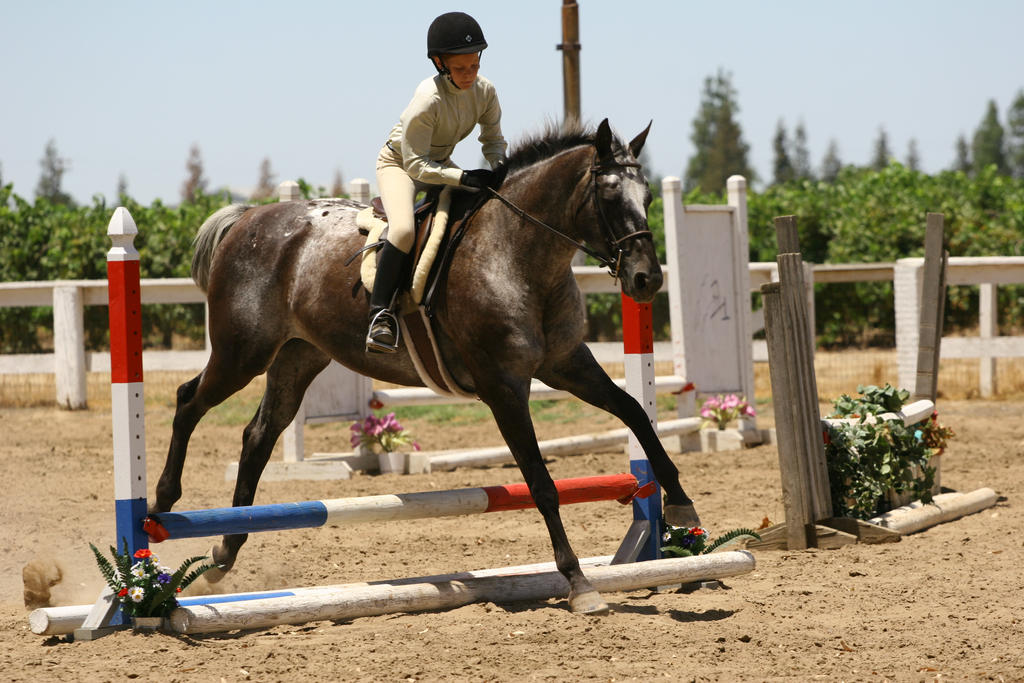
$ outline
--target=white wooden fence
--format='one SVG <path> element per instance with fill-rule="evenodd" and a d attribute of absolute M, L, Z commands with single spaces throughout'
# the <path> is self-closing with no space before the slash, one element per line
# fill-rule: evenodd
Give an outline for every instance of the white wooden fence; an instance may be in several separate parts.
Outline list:
<path fill-rule="evenodd" d="M 86 372 L 109 372 L 109 355 L 105 352 L 86 352 L 84 342 L 84 305 L 107 305 L 106 280 L 53 281 L 0 283 L 0 307 L 54 307 L 54 353 L 0 355 L 0 374 L 55 373 L 57 404 L 69 408 L 83 408 L 86 403 Z M 980 285 L 980 335 L 976 337 L 944 337 L 940 348 L 943 358 L 979 358 L 981 396 L 989 396 L 997 392 L 996 358 L 1024 357 L 1024 337 L 997 336 L 996 299 L 998 285 L 1024 283 L 1024 257 L 951 257 L 946 278 L 949 285 Z M 908 258 L 895 263 L 805 265 L 811 316 L 813 321 L 813 283 L 893 281 L 896 303 L 896 338 L 900 386 L 913 386 L 916 363 L 921 271 L 923 259 Z M 142 304 L 202 304 L 206 298 L 190 278 L 142 279 Z M 145 361 L 146 371 L 197 371 L 205 366 L 209 350 L 188 351 L 146 350 Z M 572 269 L 583 293 L 617 293 L 618 286 L 600 266 L 577 266 Z M 736 287 L 749 287 L 750 292 L 758 292 L 762 284 L 778 279 L 776 262 L 748 263 L 749 279 L 732 274 Z M 349 185 L 354 200 L 369 201 L 369 184 L 358 178 Z M 658 343 L 655 349 L 656 361 L 678 360 L 669 343 Z M 297 184 L 287 181 L 278 189 L 282 200 L 298 198 Z M 767 352 L 763 341 L 751 343 L 753 361 L 767 362 Z M 742 221 L 745 225 L 745 212 L 738 195 L 718 210 L 743 213 Z M 763 329 L 763 311 L 751 313 L 749 334 Z M 665 290 L 674 286 L 673 263 L 663 266 L 666 277 Z M 685 207 L 690 223 L 707 207 Z M 592 345 L 599 360 L 604 354 L 604 346 Z M 673 318 L 673 330 L 680 324 Z"/>

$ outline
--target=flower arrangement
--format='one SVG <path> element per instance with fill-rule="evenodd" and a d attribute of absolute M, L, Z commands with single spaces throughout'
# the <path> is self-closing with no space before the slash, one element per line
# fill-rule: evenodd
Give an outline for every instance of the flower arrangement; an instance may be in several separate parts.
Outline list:
<path fill-rule="evenodd" d="M 760 536 L 753 530 L 743 528 L 733 530 L 708 543 L 708 531 L 701 527 L 676 527 L 668 526 L 662 539 L 665 545 L 660 548 L 667 557 L 685 557 L 706 554 L 713 552 L 748 539 L 761 540 Z"/>
<path fill-rule="evenodd" d="M 722 395 L 720 394 L 715 397 L 709 398 L 705 401 L 700 411 L 700 416 L 705 419 L 702 426 L 713 425 L 720 430 L 725 429 L 729 423 L 741 417 L 756 417 L 756 410 L 746 401 L 745 397 L 740 397 L 735 394 Z"/>
<path fill-rule="evenodd" d="M 368 416 L 361 422 L 355 422 L 350 426 L 352 448 L 363 447 L 367 448 L 372 452 L 382 452 L 386 453 L 395 451 L 398 447 L 411 444 L 414 450 L 420 450 L 420 445 L 404 429 L 397 420 L 393 412 L 380 419 L 373 414 Z"/>
<path fill-rule="evenodd" d="M 872 423 L 864 421 L 867 416 L 900 411 L 909 397 L 909 392 L 887 384 L 883 387 L 868 385 L 857 386 L 859 397 L 853 398 L 844 394 L 833 401 L 835 410 L 832 417 L 861 418 L 855 422 L 830 425 L 824 433 L 826 454 L 834 516 L 866 519 L 886 510 L 886 497 L 889 491 L 898 494 L 908 493 L 925 503 L 931 502 L 936 470 L 929 463 L 930 457 L 945 447 L 947 440 L 955 435 L 953 430 L 940 424 L 936 412 L 925 422 L 907 427 L 900 420 L 888 420 Z"/>
<path fill-rule="evenodd" d="M 929 419 L 924 422 L 919 424 L 919 429 L 915 432 L 915 436 L 919 438 L 926 446 L 936 451 L 936 453 L 941 453 L 947 444 L 949 439 L 956 436 L 954 430 L 938 422 L 938 412 L 934 410 Z"/>
<path fill-rule="evenodd" d="M 103 555 L 94 545 L 90 544 L 100 570 L 110 588 L 114 591 L 126 614 L 132 617 L 167 617 L 178 605 L 176 596 L 204 573 L 214 568 L 215 564 L 203 564 L 189 572 L 189 568 L 206 560 L 203 555 L 189 558 L 174 572 L 159 563 L 159 558 L 148 549 L 141 549 L 130 555 L 127 540 L 123 538 L 124 552 L 119 554 L 113 546 L 109 548 L 114 559 L 113 563 Z"/>

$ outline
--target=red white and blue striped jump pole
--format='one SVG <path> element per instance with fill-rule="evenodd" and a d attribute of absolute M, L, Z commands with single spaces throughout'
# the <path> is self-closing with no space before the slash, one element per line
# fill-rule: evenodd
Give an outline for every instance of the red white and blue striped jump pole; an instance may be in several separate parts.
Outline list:
<path fill-rule="evenodd" d="M 656 431 L 657 414 L 654 365 L 652 308 L 650 304 L 640 304 L 624 294 L 621 296 L 624 352 L 624 366 L 626 378 L 626 391 L 642 405 Z M 637 561 L 652 560 L 661 558 L 662 510 L 660 490 L 646 455 L 635 435 L 630 432 L 628 444 L 630 471 L 636 478 L 639 486 L 652 486 L 656 494 L 633 501 L 634 522 L 646 522 L 649 527 L 649 535 L 641 547 Z"/>
<path fill-rule="evenodd" d="M 401 494 L 391 494 L 305 502 L 233 507 L 204 510 L 152 514 L 145 519 L 144 527 L 152 542 L 174 539 L 317 527 L 327 524 L 347 524 L 364 522 L 405 520 L 495 512 L 532 508 L 535 504 L 525 483 L 507 485 Z M 618 474 L 557 480 L 555 484 L 561 505 L 610 500 L 616 500 L 623 504 L 648 496 L 655 491 L 654 485 L 641 488 L 633 474 Z"/>

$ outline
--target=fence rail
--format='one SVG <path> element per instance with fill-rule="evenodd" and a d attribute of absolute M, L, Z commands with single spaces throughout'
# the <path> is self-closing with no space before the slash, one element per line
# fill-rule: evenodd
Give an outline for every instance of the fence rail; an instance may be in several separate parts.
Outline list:
<path fill-rule="evenodd" d="M 105 280 L 63 280 L 51 281 L 0 283 L 0 307 L 54 307 L 54 353 L 0 355 L 0 374 L 55 373 L 59 405 L 74 406 L 78 396 L 84 405 L 86 372 L 110 372 L 107 353 L 84 351 L 83 306 L 107 304 L 107 284 Z M 979 358 L 979 393 L 985 397 L 997 392 L 996 358 L 1024 357 L 1024 337 L 997 336 L 997 286 L 1024 283 L 1024 257 L 951 257 L 946 271 L 949 285 L 976 285 L 980 286 L 979 337 L 943 337 L 941 348 L 943 358 Z M 813 273 L 813 283 L 891 281 L 895 283 L 897 352 L 900 359 L 900 385 L 913 386 L 912 368 L 917 352 L 916 326 L 921 260 L 911 258 L 892 263 L 866 264 L 820 264 L 806 269 Z M 142 304 L 204 304 L 205 296 L 189 278 L 142 279 Z M 208 357 L 208 350 L 180 351 L 150 350 L 145 352 L 147 371 L 189 371 L 202 369 Z M 604 269 L 595 266 L 577 266 L 572 269 L 584 294 L 617 293 L 620 288 Z M 749 263 L 751 292 L 759 291 L 761 285 L 778 279 L 777 263 L 771 262 Z M 672 359 L 669 344 L 657 344 L 655 358 L 660 361 Z M 763 342 L 754 342 L 754 361 L 763 362 L 768 359 Z M 595 356 L 604 357 L 604 347 L 594 343 Z M 664 265 L 667 289 L 674 274 Z M 756 331 L 762 328 L 758 310 L 752 327 Z"/>

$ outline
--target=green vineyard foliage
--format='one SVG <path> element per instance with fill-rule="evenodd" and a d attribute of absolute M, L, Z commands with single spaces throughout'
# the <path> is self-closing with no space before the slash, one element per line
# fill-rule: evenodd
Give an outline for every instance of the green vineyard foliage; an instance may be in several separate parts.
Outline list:
<path fill-rule="evenodd" d="M 751 261 L 775 261 L 776 245 L 773 218 L 782 215 L 796 215 L 803 258 L 814 263 L 873 263 L 923 255 L 925 213 L 938 211 L 944 215 L 947 247 L 952 256 L 1018 256 L 1024 254 L 1024 180 L 1001 175 L 992 166 L 971 178 L 957 171 L 928 175 L 894 163 L 880 171 L 846 167 L 834 183 L 801 179 L 747 194 Z M 69 207 L 40 199 L 30 203 L 7 186 L 0 188 L 0 282 L 105 278 L 108 224 L 113 208 L 97 195 L 89 206 Z M 143 278 L 189 277 L 194 233 L 209 214 L 231 202 L 227 194 L 198 195 L 193 202 L 169 207 L 158 200 L 146 207 L 123 195 L 118 203 L 127 207 L 141 230 L 136 242 L 140 255 Z M 846 284 L 818 284 L 815 289 L 818 342 L 826 346 L 892 345 L 895 324 L 891 282 L 865 282 Z M 28 353 L 42 350 L 52 329 L 52 309 L 44 308 L 0 308 L 0 353 Z M 176 336 L 201 341 L 203 321 L 201 305 L 147 305 L 144 318 L 146 344 L 168 348 Z M 589 339 L 616 339 L 622 326 L 617 294 L 588 296 Z M 977 287 L 949 287 L 945 324 L 951 329 L 972 327 L 976 322 Z M 999 318 L 1004 327 L 1024 319 L 1024 287 L 999 287 Z M 93 350 L 107 347 L 107 309 L 91 305 L 86 308 L 87 345 Z M 664 263 L 664 225 L 660 183 L 656 183 L 648 218 Z M 659 338 L 668 338 L 668 298 L 661 294 L 654 303 L 655 330 Z M 725 196 L 691 193 L 683 198 L 686 204 L 725 204 Z"/>

